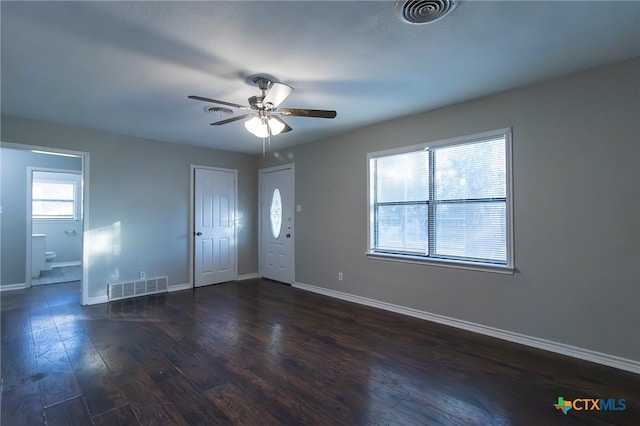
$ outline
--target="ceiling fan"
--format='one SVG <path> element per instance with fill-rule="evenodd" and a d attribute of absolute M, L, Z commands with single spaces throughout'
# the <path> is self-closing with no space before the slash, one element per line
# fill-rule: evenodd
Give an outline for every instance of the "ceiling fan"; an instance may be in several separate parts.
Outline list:
<path fill-rule="evenodd" d="M 288 108 L 278 108 L 283 101 L 291 94 L 293 88 L 285 84 L 273 82 L 266 77 L 258 76 L 252 79 L 261 91 L 261 95 L 248 98 L 248 106 L 194 95 L 188 96 L 188 98 L 227 106 L 251 112 L 223 120 L 211 123 L 211 125 L 221 125 L 252 117 L 244 123 L 247 130 L 258 137 L 265 138 L 282 133 L 291 131 L 293 129 L 280 117 L 293 116 L 334 119 L 337 111 L 327 110 Z M 233 113 L 231 109 L 221 108 L 211 108 L 211 110 L 219 111 L 223 110 L 227 113 Z"/>

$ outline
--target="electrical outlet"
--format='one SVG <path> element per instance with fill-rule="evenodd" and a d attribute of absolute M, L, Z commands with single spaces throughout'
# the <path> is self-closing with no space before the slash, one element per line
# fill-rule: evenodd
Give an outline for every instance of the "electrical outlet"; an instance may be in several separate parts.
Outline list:
<path fill-rule="evenodd" d="M 139 273 L 139 277 L 140 279 L 144 279 L 146 278 L 146 274 L 145 271 L 140 271 Z"/>
<path fill-rule="evenodd" d="M 338 272 L 338 280 L 341 281 L 343 280 L 343 274 L 342 272 Z"/>

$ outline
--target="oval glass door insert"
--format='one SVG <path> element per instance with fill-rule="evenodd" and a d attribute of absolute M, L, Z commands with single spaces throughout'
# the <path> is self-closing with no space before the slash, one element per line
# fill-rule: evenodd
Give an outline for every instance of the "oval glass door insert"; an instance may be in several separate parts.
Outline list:
<path fill-rule="evenodd" d="M 280 192 L 278 188 L 275 188 L 272 195 L 270 206 L 270 218 L 272 235 L 276 239 L 278 238 L 281 232 L 282 224 L 282 205 Z"/>

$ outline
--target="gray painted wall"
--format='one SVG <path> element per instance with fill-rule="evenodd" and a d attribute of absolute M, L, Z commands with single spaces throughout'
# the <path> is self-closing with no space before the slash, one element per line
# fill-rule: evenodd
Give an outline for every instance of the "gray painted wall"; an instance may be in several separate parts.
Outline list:
<path fill-rule="evenodd" d="M 132 279 L 142 267 L 151 275 L 169 274 L 171 285 L 188 282 L 188 248 L 189 164 L 239 168 L 239 207 L 245 218 L 240 232 L 239 274 L 257 272 L 257 169 L 285 162 L 296 163 L 296 203 L 304 207 L 296 217 L 296 281 L 349 293 L 462 320 L 640 361 L 639 319 L 638 310 L 640 303 L 640 103 L 639 58 L 511 92 L 371 126 L 334 138 L 281 151 L 263 158 L 151 141 L 13 117 L 2 117 L 2 141 L 42 145 L 90 152 L 90 227 L 96 238 L 92 239 L 89 293 L 91 297 L 105 294 L 105 282 L 113 276 Z M 470 134 L 513 126 L 514 209 L 516 274 L 508 275 L 366 259 L 366 154 L 373 151 Z M 344 272 L 344 281 L 337 281 L 337 271 Z"/>
<path fill-rule="evenodd" d="M 34 153 L 28 150 L 10 149 L 2 147 L 0 151 L 0 184 L 2 212 L 1 221 L 0 262 L 2 266 L 0 276 L 0 284 L 25 284 L 26 261 L 27 203 L 26 197 L 27 191 L 27 167 L 35 167 L 74 170 L 82 170 L 82 158 L 73 158 Z M 55 262 L 77 261 L 81 260 L 81 243 L 80 236 L 72 237 L 64 235 L 64 229 L 75 229 L 80 230 L 77 223 L 66 222 L 60 229 L 61 224 L 34 226 L 33 233 L 46 233 L 48 250 L 56 251 L 57 257 Z"/>
<path fill-rule="evenodd" d="M 89 246 L 85 248 L 89 256 L 88 298 L 106 295 L 107 283 L 136 279 L 139 271 L 144 270 L 148 277 L 168 275 L 170 286 L 188 283 L 191 266 L 189 262 L 189 231 L 190 169 L 191 164 L 205 166 L 238 169 L 238 207 L 242 220 L 238 235 L 238 274 L 256 273 L 257 267 L 257 232 L 256 228 L 257 194 L 257 160 L 255 156 L 154 141 L 16 117 L 2 116 L 2 142 L 42 146 L 89 152 Z M 3 258 L 8 246 L 3 239 Z M 13 261 L 24 255 L 20 252 L 15 254 Z"/>
<path fill-rule="evenodd" d="M 364 128 L 342 136 L 285 150 L 261 160 L 260 168 L 293 161 L 296 169 L 296 204 L 301 204 L 304 210 L 296 215 L 296 281 L 527 335 L 640 361 L 640 157 L 640 60 L 636 59 L 510 92 Z M 366 153 L 513 126 L 515 275 L 508 275 L 367 259 L 365 254 L 367 238 Z M 337 281 L 337 272 L 344 272 L 344 281 Z"/>

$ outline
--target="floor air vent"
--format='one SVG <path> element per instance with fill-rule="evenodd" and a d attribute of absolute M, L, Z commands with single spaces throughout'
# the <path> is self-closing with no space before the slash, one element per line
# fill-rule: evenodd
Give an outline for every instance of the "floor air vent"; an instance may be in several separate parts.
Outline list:
<path fill-rule="evenodd" d="M 113 283 L 108 285 L 108 293 L 110 301 L 159 293 L 167 292 L 168 281 L 168 277 L 163 277 L 150 278 L 143 280 L 138 280 L 129 282 Z"/>

